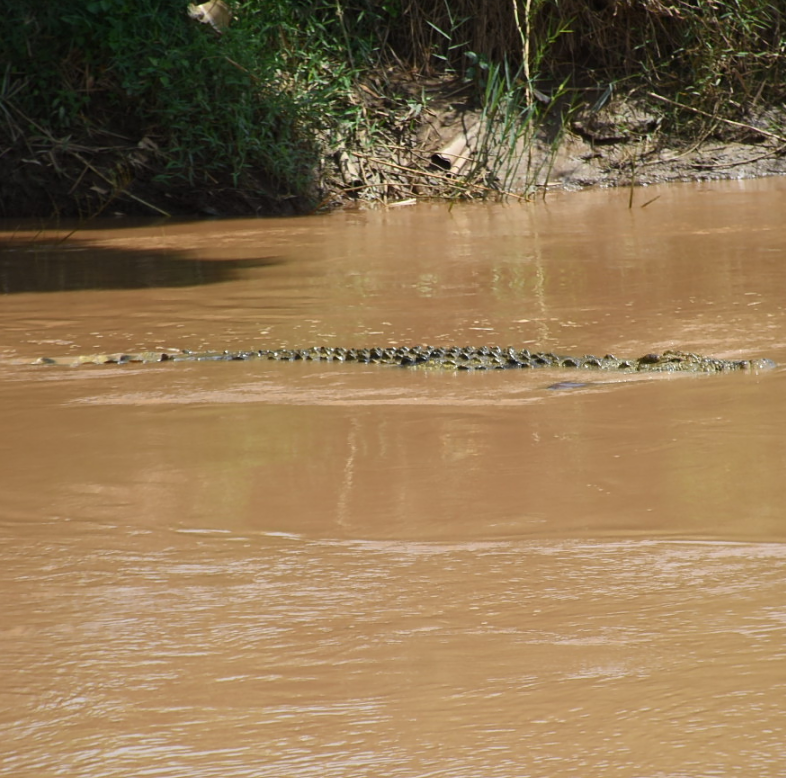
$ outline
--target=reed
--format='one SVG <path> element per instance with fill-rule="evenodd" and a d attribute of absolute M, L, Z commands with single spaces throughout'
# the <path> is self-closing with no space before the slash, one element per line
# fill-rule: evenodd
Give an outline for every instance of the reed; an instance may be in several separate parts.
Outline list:
<path fill-rule="evenodd" d="M 398 56 L 424 72 L 433 72 L 442 62 L 464 73 L 460 48 L 447 42 L 442 32 L 454 17 L 469 20 L 460 28 L 467 48 L 493 62 L 507 61 L 522 67 L 531 80 L 567 80 L 574 89 L 602 89 L 608 85 L 638 86 L 726 119 L 740 119 L 756 107 L 781 100 L 786 93 L 786 5 L 766 0 L 565 0 L 488 0 L 482 4 L 467 0 L 401 0 L 401 17 L 406 20 L 390 34 Z M 705 120 L 689 112 L 675 112 L 675 126 L 685 133 L 704 131 Z"/>

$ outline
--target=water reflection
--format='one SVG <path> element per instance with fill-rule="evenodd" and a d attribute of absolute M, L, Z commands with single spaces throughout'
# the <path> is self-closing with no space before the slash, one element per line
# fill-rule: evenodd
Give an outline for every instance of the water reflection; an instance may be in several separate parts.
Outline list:
<path fill-rule="evenodd" d="M 29 292 L 63 292 L 81 290 L 134 289 L 164 287 L 182 287 L 215 284 L 246 276 L 243 271 L 279 264 L 284 260 L 273 257 L 211 260 L 190 257 L 176 252 L 154 251 L 91 245 L 83 241 L 78 244 L 35 244 L 34 242 L 0 242 L 0 294 L 13 294 Z"/>

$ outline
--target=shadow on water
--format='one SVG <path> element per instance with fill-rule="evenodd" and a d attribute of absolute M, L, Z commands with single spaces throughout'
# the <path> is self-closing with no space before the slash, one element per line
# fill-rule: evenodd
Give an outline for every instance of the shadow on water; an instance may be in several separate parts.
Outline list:
<path fill-rule="evenodd" d="M 212 260 L 189 257 L 179 252 L 155 250 L 136 251 L 132 249 L 102 246 L 31 243 L 26 241 L 0 243 L 0 294 L 94 290 L 195 286 L 220 283 L 235 279 L 245 270 L 281 264 L 285 260 L 275 257 Z"/>

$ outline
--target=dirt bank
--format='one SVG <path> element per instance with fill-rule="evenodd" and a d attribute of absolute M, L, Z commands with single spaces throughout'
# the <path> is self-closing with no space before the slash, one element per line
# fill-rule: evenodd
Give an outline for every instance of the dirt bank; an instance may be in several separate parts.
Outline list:
<path fill-rule="evenodd" d="M 689 138 L 674 121 L 674 104 L 650 94 L 607 99 L 600 108 L 556 106 L 543 120 L 524 122 L 515 131 L 477 106 L 471 89 L 456 79 L 415 79 L 399 77 L 367 80 L 353 98 L 364 103 L 374 134 L 324 138 L 324 155 L 309 199 L 286 197 L 251 171 L 241 182 L 215 177 L 210 186 L 162 185 L 155 179 L 168 162 L 151 137 L 131 138 L 113 128 L 97 128 L 89 138 L 56 139 L 42 134 L 19 140 L 0 157 L 0 217 L 85 218 L 118 215 L 195 215 L 202 216 L 285 215 L 346 207 L 367 207 L 424 198 L 475 198 L 507 196 L 528 200 L 547 190 L 656 184 L 664 182 L 761 177 L 786 173 L 786 111 L 765 110 L 743 123 L 705 117 L 703 134 Z M 548 95 L 539 94 L 538 99 L 547 103 Z"/>
<path fill-rule="evenodd" d="M 765 110 L 743 123 L 697 116 L 703 129 L 687 131 L 673 120 L 675 105 L 655 95 L 630 95 L 606 100 L 601 106 L 556 106 L 545 118 L 524 129 L 512 145 L 510 134 L 500 142 L 491 122 L 484 126 L 485 112 L 475 107 L 457 82 L 420 82 L 401 84 L 398 105 L 409 107 L 391 115 L 391 104 L 379 95 L 365 96 L 370 110 L 394 127 L 406 126 L 413 104 L 400 96 L 422 94 L 417 126 L 370 152 L 353 153 L 351 149 L 341 149 L 336 155 L 339 175 L 328 177 L 324 188 L 339 206 L 354 200 L 392 200 L 432 196 L 473 198 L 495 196 L 534 197 L 545 190 L 644 185 L 668 182 L 761 177 L 786 173 L 786 111 Z"/>

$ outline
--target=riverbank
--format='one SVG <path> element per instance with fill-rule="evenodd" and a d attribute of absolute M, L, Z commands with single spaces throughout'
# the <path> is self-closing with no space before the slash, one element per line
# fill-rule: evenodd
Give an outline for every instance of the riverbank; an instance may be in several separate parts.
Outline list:
<path fill-rule="evenodd" d="M 328 150 L 319 160 L 311 198 L 282 196 L 249 171 L 239 185 L 228 176 L 200 186 L 156 181 L 167 161 L 150 138 L 134 142 L 100 130 L 90 138 L 62 143 L 41 136 L 37 153 L 30 158 L 9 154 L 0 159 L 0 193 L 6 218 L 30 216 L 42 218 L 112 216 L 192 215 L 205 216 L 290 215 L 339 208 L 373 207 L 430 198 L 465 199 L 505 198 L 525 201 L 555 190 L 648 185 L 667 182 L 753 178 L 786 174 L 786 123 L 782 113 L 769 112 L 748 123 L 722 125 L 714 135 L 696 143 L 661 129 L 664 118 L 654 99 L 618 98 L 597 111 L 587 107 L 542 123 L 529 135 L 525 126 L 513 149 L 487 149 L 483 113 L 449 81 L 416 79 L 399 83 L 399 89 L 430 94 L 420 121 L 401 132 L 400 126 L 406 104 L 399 95 L 400 111 L 387 113 L 386 135 L 397 131 L 398 144 L 382 142 L 377 146 Z M 376 94 L 368 103 L 382 113 L 386 98 Z M 784 127 L 783 134 L 770 128 Z"/>
<path fill-rule="evenodd" d="M 447 81 L 440 84 L 411 82 L 405 86 L 412 93 L 429 94 L 428 109 L 420 112 L 421 122 L 396 144 L 384 145 L 365 153 L 343 151 L 324 187 L 327 201 L 336 206 L 360 205 L 368 201 L 391 203 L 434 196 L 451 199 L 510 198 L 528 201 L 554 190 L 575 190 L 593 187 L 645 186 L 662 183 L 755 178 L 786 174 L 786 110 L 763 110 L 743 121 L 700 116 L 701 112 L 637 87 L 621 96 L 599 95 L 587 89 L 574 104 L 558 97 L 553 111 L 531 119 L 524 110 L 524 120 L 505 138 L 504 118 L 491 116 L 461 96 L 460 85 Z M 673 115 L 674 109 L 711 119 L 712 129 L 697 137 L 683 132 Z M 389 118 L 390 125 L 402 124 L 405 115 Z M 548 109 L 550 97 L 541 92 L 540 97 Z"/>
<path fill-rule="evenodd" d="M 67 16 L 27 0 L 14 5 L 0 53 L 8 63 L 0 89 L 0 217 L 81 218 L 116 215 L 285 215 L 431 199 L 535 198 L 551 190 L 774 175 L 786 173 L 786 112 L 781 107 L 786 87 L 781 13 L 767 6 L 728 16 L 715 4 L 616 1 L 604 4 L 489 1 L 479 10 L 466 0 L 446 4 L 423 0 L 400 0 L 369 9 L 363 4 L 247 0 L 228 4 L 215 0 L 188 9 L 154 0 L 116 8 L 109 2 L 87 4 Z M 206 10 L 222 10 L 220 24 Z"/>

